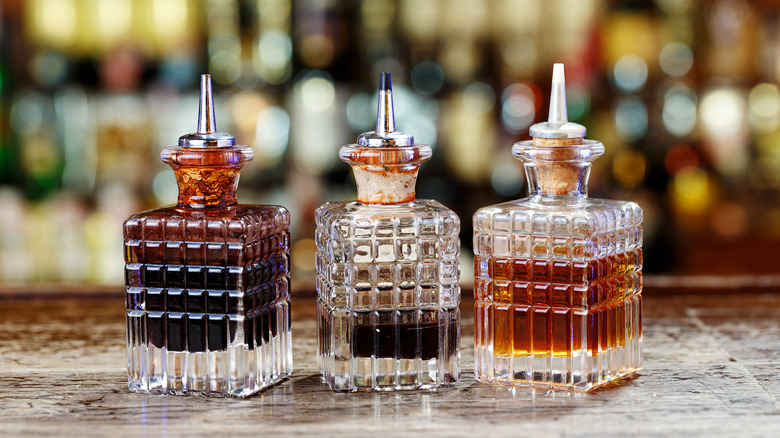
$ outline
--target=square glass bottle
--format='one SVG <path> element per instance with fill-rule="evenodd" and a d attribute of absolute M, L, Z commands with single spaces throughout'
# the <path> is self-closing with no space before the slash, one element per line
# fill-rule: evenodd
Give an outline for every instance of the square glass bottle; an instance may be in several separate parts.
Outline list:
<path fill-rule="evenodd" d="M 245 397 L 281 380 L 292 371 L 289 298 L 289 213 L 282 206 L 238 205 L 235 196 L 240 168 L 254 156 L 251 147 L 235 145 L 233 136 L 217 132 L 215 128 L 210 75 L 201 77 L 201 95 L 198 132 L 182 136 L 177 147 L 164 149 L 161 159 L 173 167 L 179 188 L 178 205 L 132 215 L 124 224 L 127 332 L 127 359 L 129 388 L 134 391 L 162 394 Z"/>
<path fill-rule="evenodd" d="M 340 159 L 352 165 L 358 189 L 358 201 L 326 203 L 316 210 L 318 321 L 318 363 L 325 380 L 335 391 L 364 391 L 432 388 L 454 384 L 460 379 L 459 326 L 459 217 L 434 200 L 415 200 L 415 181 L 420 164 L 431 157 L 430 146 L 415 143 L 411 136 L 395 131 L 394 125 L 390 76 L 383 72 L 380 81 L 377 130 L 362 134 L 357 143 L 340 148 Z"/>
<path fill-rule="evenodd" d="M 511 150 L 524 163 L 530 192 L 527 198 L 482 208 L 474 214 L 475 284 L 475 375 L 478 380 L 509 385 L 585 391 L 636 371 L 642 367 L 642 212 L 638 205 L 628 202 L 587 198 L 587 181 L 592 161 L 604 152 L 601 142 L 584 140 L 585 127 L 567 121 L 563 64 L 555 64 L 549 121 L 532 126 L 530 132 L 534 140 L 517 142 Z"/>

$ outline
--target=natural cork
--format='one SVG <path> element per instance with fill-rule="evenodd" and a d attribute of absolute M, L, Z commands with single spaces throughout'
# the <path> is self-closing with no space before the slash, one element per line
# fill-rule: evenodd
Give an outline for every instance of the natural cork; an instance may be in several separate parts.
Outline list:
<path fill-rule="evenodd" d="M 415 185 L 420 164 L 430 158 L 431 150 L 427 145 L 418 145 L 398 147 L 367 147 L 351 145 L 343 147 L 340 153 L 341 158 L 352 166 L 357 186 L 357 200 L 362 203 L 371 204 L 394 204 L 415 201 Z"/>
<path fill-rule="evenodd" d="M 575 160 L 579 154 L 576 146 L 583 145 L 583 138 L 546 138 L 534 137 L 532 145 L 548 148 L 548 153 L 543 160 L 538 161 L 536 165 L 538 171 L 540 188 L 543 193 L 558 195 L 565 195 L 578 190 L 579 176 L 582 170 L 580 162 Z"/>
<path fill-rule="evenodd" d="M 415 185 L 419 166 L 359 166 L 355 165 L 353 169 L 357 187 L 357 200 L 362 203 L 373 204 L 394 204 L 415 201 Z M 401 167 L 407 167 L 402 171 Z"/>

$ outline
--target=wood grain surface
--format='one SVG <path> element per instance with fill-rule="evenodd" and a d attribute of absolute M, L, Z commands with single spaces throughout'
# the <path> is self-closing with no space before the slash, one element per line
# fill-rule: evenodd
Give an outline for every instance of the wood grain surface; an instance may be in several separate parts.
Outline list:
<path fill-rule="evenodd" d="M 508 388 L 477 383 L 473 376 L 473 300 L 464 299 L 462 330 L 462 381 L 457 387 L 433 391 L 343 394 L 332 392 L 323 384 L 316 369 L 314 299 L 310 295 L 293 297 L 293 335 L 295 372 L 279 385 L 246 399 L 215 399 L 134 394 L 126 390 L 123 292 L 114 288 L 80 294 L 71 290 L 62 298 L 52 291 L 0 293 L 0 436 L 64 435 L 69 436 L 255 436 L 302 435 L 336 436 L 397 435 L 403 432 L 423 432 L 428 436 L 767 436 L 780 437 L 780 294 L 731 293 L 679 295 L 645 292 L 645 367 L 637 376 L 588 394 Z"/>

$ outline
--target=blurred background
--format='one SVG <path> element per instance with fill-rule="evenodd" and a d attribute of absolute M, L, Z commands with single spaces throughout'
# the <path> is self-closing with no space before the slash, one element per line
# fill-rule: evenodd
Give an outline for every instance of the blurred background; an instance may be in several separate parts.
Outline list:
<path fill-rule="evenodd" d="M 565 62 L 569 118 L 588 127 L 588 137 L 603 141 L 608 152 L 595 163 L 590 182 L 590 196 L 637 201 L 645 210 L 646 274 L 777 274 L 780 244 L 780 2 L 765 0 L 642 0 L 630 1 L 562 0 L 3 0 L 0 4 L 0 283 L 122 284 L 122 220 L 135 212 L 176 202 L 174 173 L 158 159 L 162 148 L 175 145 L 179 136 L 196 130 L 198 74 L 209 72 L 215 81 L 218 127 L 254 148 L 257 157 L 244 168 L 239 189 L 240 202 L 281 204 L 292 212 L 292 267 L 295 280 L 312 281 L 314 273 L 313 211 L 321 202 L 354 199 L 355 190 L 350 168 L 336 157 L 339 147 L 374 127 L 378 72 L 393 73 L 397 128 L 432 146 L 435 155 L 420 171 L 417 197 L 437 199 L 462 217 L 464 280 L 471 278 L 471 216 L 478 207 L 527 195 L 522 166 L 510 156 L 512 143 L 526 138 L 530 124 L 546 119 L 552 62 Z"/>

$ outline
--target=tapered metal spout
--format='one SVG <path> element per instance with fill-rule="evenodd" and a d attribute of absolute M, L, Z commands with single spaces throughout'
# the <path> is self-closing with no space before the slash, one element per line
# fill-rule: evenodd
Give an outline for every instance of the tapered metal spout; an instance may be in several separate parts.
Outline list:
<path fill-rule="evenodd" d="M 196 132 L 184 135 L 179 138 L 179 146 L 191 148 L 222 147 L 229 147 L 235 145 L 235 139 L 232 135 L 225 133 L 221 133 L 217 131 L 215 115 L 215 108 L 212 89 L 211 75 L 204 73 L 201 77 L 201 83 L 199 101 L 198 126 Z"/>
<path fill-rule="evenodd" d="M 211 79 L 211 75 L 207 74 L 201 75 L 200 96 L 198 123 L 198 133 L 217 133 L 216 127 L 215 114 L 213 102 L 213 96 Z"/>
<path fill-rule="evenodd" d="M 567 113 L 565 84 L 564 65 L 560 63 L 556 63 L 553 67 L 553 71 L 550 104 L 548 118 L 548 123 L 564 123 L 568 122 Z"/>
<path fill-rule="evenodd" d="M 377 147 L 387 147 L 410 146 L 414 144 L 414 138 L 410 135 L 395 130 L 394 111 L 391 78 L 391 74 L 383 71 L 380 75 L 379 94 L 377 112 L 377 121 L 375 131 L 366 132 L 360 135 L 357 140 L 357 144 L 362 146 Z"/>
<path fill-rule="evenodd" d="M 559 63 L 553 65 L 553 75 L 552 80 L 550 104 L 548 116 L 548 121 L 535 124 L 530 127 L 529 132 L 532 137 L 537 138 L 560 139 L 584 138 L 587 129 L 584 126 L 568 121 L 567 113 L 564 70 L 564 65 Z"/>
<path fill-rule="evenodd" d="M 391 74 L 383 71 L 380 75 L 379 97 L 378 101 L 377 116 L 376 132 L 381 134 L 393 132 L 395 131 L 394 113 L 391 78 Z"/>

